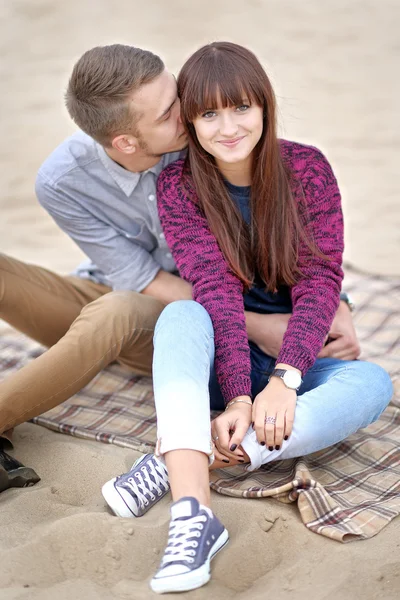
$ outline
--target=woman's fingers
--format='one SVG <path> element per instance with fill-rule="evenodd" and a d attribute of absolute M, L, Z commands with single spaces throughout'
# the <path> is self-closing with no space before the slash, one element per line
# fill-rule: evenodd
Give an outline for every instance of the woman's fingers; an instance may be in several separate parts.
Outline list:
<path fill-rule="evenodd" d="M 240 457 L 243 457 L 242 451 L 239 448 L 249 428 L 247 420 L 241 420 L 236 423 L 235 429 L 232 433 L 229 443 L 229 451 L 236 455 L 240 455 Z"/>
<path fill-rule="evenodd" d="M 275 434 L 274 447 L 277 451 L 281 446 L 282 445 L 285 433 L 285 412 L 279 411 L 276 416 L 275 429 Z"/>
<path fill-rule="evenodd" d="M 265 441 L 267 446 L 271 451 L 275 445 L 275 434 L 276 414 L 267 414 L 265 417 Z"/>
<path fill-rule="evenodd" d="M 285 427 L 284 438 L 285 440 L 289 438 L 292 432 L 294 420 L 294 411 L 286 411 L 285 416 Z"/>
<path fill-rule="evenodd" d="M 227 464 L 232 463 L 241 462 L 244 458 L 243 450 L 238 447 L 235 452 L 227 451 L 223 448 L 221 446 L 219 442 L 219 435 L 212 433 L 212 437 L 214 444 L 214 455 L 215 459 L 223 462 Z"/>
<path fill-rule="evenodd" d="M 249 427 L 251 418 L 251 407 L 246 404 L 233 406 L 213 420 L 211 429 L 214 442 L 219 452 L 232 460 L 240 460 L 244 458 L 243 451 L 240 446 L 245 435 Z"/>
<path fill-rule="evenodd" d="M 235 453 L 228 451 L 222 448 L 218 445 L 218 441 L 214 441 L 214 448 L 215 446 L 214 454 L 217 459 L 217 451 L 218 453 L 219 459 L 227 459 L 230 461 L 236 461 L 244 459 L 244 455 L 242 451 L 243 450 L 238 449 Z"/>
<path fill-rule="evenodd" d="M 230 450 L 230 431 L 231 425 L 229 421 L 226 417 L 225 412 L 213 422 L 213 429 L 214 433 L 213 438 L 216 446 L 222 454 L 223 454 L 228 458 L 233 454 Z"/>
<path fill-rule="evenodd" d="M 254 421 L 254 429 L 256 433 L 257 441 L 262 445 L 266 445 L 265 423 L 263 418 L 260 414 L 260 416 L 255 416 L 253 417 Z"/>
<path fill-rule="evenodd" d="M 256 402 L 253 405 L 252 415 L 253 427 L 256 433 L 256 437 L 258 442 L 262 445 L 266 445 L 265 419 L 266 415 L 265 413 L 265 409 Z"/>
<path fill-rule="evenodd" d="M 216 445 L 215 444 L 214 451 L 214 456 L 215 460 L 220 461 L 228 465 L 231 461 L 232 459 L 228 457 L 219 451 Z"/>
<path fill-rule="evenodd" d="M 217 459 L 226 461 L 239 460 L 244 458 L 243 452 L 241 448 L 237 447 L 232 450 L 232 443 L 230 443 L 230 430 L 228 424 L 226 429 L 223 422 L 219 423 L 214 422 L 212 429 L 212 437 L 215 448 L 214 454 Z"/>
<path fill-rule="evenodd" d="M 269 450 L 278 449 L 282 446 L 283 441 L 287 439 L 291 435 L 293 426 L 294 416 L 294 412 L 289 410 L 285 411 L 279 411 L 273 414 L 272 412 L 264 413 L 264 419 L 261 414 L 257 414 L 254 418 L 254 429 L 256 432 L 258 442 L 262 445 L 266 445 Z"/>

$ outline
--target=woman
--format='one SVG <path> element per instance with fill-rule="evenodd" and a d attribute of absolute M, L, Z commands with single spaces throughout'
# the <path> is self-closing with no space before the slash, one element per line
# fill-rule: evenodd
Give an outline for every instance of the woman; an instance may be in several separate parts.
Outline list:
<path fill-rule="evenodd" d="M 155 331 L 153 375 L 158 424 L 158 454 L 164 458 L 153 463 L 152 487 L 157 489 L 165 460 L 173 499 L 168 544 L 158 572 L 150 584 L 155 592 L 185 591 L 208 582 L 210 560 L 228 541 L 228 532 L 210 510 L 209 469 L 244 463 L 252 470 L 272 460 L 297 457 L 327 447 L 377 419 L 391 398 L 391 383 L 387 374 L 375 364 L 316 358 L 324 344 L 339 301 L 342 278 L 343 225 L 339 190 L 330 166 L 322 153 L 312 147 L 277 139 L 275 98 L 269 79 L 255 56 L 243 47 L 219 41 L 199 49 L 183 66 L 178 81 L 182 120 L 189 137 L 188 157 L 169 166 L 158 179 L 159 214 L 165 235 L 182 277 L 193 284 L 193 301 L 172 302 L 161 315 Z M 244 310 L 255 313 L 292 313 L 277 361 L 247 339 Z M 210 424 L 209 407 L 225 411 Z"/>

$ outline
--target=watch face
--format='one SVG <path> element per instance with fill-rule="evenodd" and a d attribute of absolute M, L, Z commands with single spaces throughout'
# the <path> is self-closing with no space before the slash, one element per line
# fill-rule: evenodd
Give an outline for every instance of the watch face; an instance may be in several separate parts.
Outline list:
<path fill-rule="evenodd" d="M 283 376 L 283 380 L 286 386 L 291 389 L 296 389 L 300 387 L 302 381 L 301 379 L 301 375 L 295 371 L 287 370 Z"/>

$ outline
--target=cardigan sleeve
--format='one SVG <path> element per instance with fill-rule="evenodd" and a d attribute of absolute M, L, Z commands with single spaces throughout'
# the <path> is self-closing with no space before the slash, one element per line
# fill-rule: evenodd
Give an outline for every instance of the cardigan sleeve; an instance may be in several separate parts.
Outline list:
<path fill-rule="evenodd" d="M 230 269 L 219 247 L 215 237 L 210 230 L 206 219 L 193 197 L 189 197 L 182 185 L 182 174 L 184 162 L 181 160 L 168 166 L 159 176 L 157 187 L 158 210 L 165 237 L 182 278 L 191 283 L 193 287 L 193 298 L 207 310 L 213 323 L 215 344 L 215 368 L 225 403 L 240 395 L 251 395 L 250 362 L 250 352 L 245 322 L 242 284 Z"/>
<path fill-rule="evenodd" d="M 328 162 L 319 150 L 312 148 L 312 155 L 301 179 L 303 195 L 306 205 L 307 219 L 306 228 L 311 234 L 316 246 L 328 259 L 314 255 L 305 243 L 300 243 L 298 264 L 303 276 L 291 290 L 293 309 L 277 362 L 288 364 L 301 370 L 303 376 L 314 363 L 328 333 L 338 306 L 343 274 L 342 268 L 343 238 L 343 218 L 341 206 L 341 198 L 336 179 Z"/>

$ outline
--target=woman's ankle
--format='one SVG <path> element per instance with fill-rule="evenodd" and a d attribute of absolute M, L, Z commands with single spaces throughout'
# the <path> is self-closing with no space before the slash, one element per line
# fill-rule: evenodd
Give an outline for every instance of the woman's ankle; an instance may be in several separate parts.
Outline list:
<path fill-rule="evenodd" d="M 202 452 L 182 449 L 183 450 L 174 450 L 166 453 L 164 457 L 168 472 L 172 498 L 174 502 L 186 497 L 194 497 L 204 506 L 210 507 L 210 494 L 208 465 L 209 461 L 209 457 Z"/>

